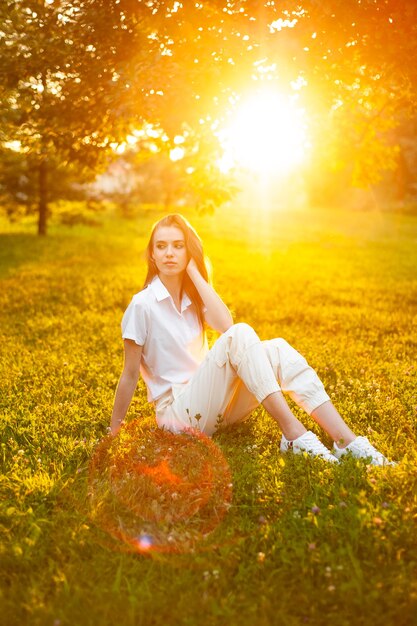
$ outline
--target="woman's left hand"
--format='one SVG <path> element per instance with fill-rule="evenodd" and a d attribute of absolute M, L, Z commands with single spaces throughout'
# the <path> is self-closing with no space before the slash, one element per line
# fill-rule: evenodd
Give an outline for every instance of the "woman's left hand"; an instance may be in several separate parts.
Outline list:
<path fill-rule="evenodd" d="M 204 317 L 207 324 L 219 333 L 225 332 L 233 323 L 233 318 L 228 308 L 214 289 L 201 274 L 194 259 L 191 257 L 186 267 L 186 271 L 193 282 L 203 302 L 205 309 Z"/>
<path fill-rule="evenodd" d="M 195 272 L 196 272 L 200 273 L 198 269 L 198 267 L 193 257 L 191 257 L 187 265 L 186 270 L 186 271 L 191 278 L 193 273 L 195 276 Z"/>

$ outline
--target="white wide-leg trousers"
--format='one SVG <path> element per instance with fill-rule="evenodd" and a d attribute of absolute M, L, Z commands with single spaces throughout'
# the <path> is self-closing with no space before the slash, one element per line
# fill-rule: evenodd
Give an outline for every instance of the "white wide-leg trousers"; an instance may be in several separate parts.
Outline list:
<path fill-rule="evenodd" d="M 330 399 L 314 369 L 309 366 L 305 358 L 283 339 L 278 338 L 262 342 L 252 327 L 244 323 L 238 323 L 229 328 L 215 343 L 189 381 L 181 385 L 174 385 L 172 389 L 155 402 L 157 426 L 176 433 L 190 427 L 197 428 L 209 436 L 214 433 L 220 415 L 224 424 L 231 424 L 245 419 L 270 394 L 279 391 L 288 393 L 293 400 L 309 414 L 322 404 Z"/>

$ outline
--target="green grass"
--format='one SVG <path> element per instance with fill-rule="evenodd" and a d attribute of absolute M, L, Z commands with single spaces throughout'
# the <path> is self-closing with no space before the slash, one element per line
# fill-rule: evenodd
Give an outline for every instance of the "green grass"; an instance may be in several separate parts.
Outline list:
<path fill-rule="evenodd" d="M 140 289 L 145 271 L 143 253 L 149 227 L 157 214 L 122 223 L 107 215 L 100 228 L 52 226 L 46 240 L 34 236 L 34 225 L 4 226 L 0 235 L 1 433 L 1 578 L 0 615 L 4 625 L 65 626 L 235 625 L 362 624 L 406 626 L 417 623 L 417 515 L 416 391 L 417 218 L 376 213 L 354 214 L 325 211 L 301 211 L 267 215 L 225 213 L 192 219 L 201 234 L 214 267 L 215 285 L 239 321 L 251 323 L 263 339 L 282 336 L 304 354 L 320 375 L 341 414 L 357 433 L 367 435 L 385 455 L 401 461 L 396 468 L 371 468 L 353 459 L 331 468 L 319 460 L 284 456 L 278 452 L 279 428 L 260 408 L 246 422 L 217 434 L 214 441 L 230 468 L 233 485 L 225 514 L 211 534 L 196 533 L 219 509 L 219 503 L 200 508 L 189 521 L 182 515 L 176 551 L 146 555 L 126 551 L 126 545 L 109 536 L 89 500 L 87 474 L 109 422 L 114 392 L 124 359 L 119 321 L 132 295 Z M 141 382 L 128 413 L 128 420 L 140 419 L 139 439 L 146 462 L 164 451 L 156 446 L 153 416 Z M 200 470 L 194 451 L 184 451 L 174 470 L 197 480 Z M 319 433 L 316 424 L 291 403 L 306 425 Z M 158 500 L 158 490 L 149 505 L 156 511 L 167 510 Z M 217 497 L 228 497 L 220 480 Z M 121 513 L 113 501 L 114 518 Z"/>

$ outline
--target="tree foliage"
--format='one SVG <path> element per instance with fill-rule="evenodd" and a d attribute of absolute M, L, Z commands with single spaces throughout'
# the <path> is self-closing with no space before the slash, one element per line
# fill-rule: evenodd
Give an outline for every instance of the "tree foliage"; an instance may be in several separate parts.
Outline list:
<path fill-rule="evenodd" d="M 25 160 L 31 165 L 27 173 L 36 172 L 39 210 L 39 233 L 46 231 L 47 204 L 51 197 L 50 179 L 56 175 L 56 167 L 78 165 L 80 172 L 93 171 L 100 166 L 111 142 L 119 139 L 129 125 L 129 112 L 126 108 L 128 86 L 119 84 L 120 75 L 116 68 L 123 66 L 129 47 L 138 52 L 135 56 L 129 54 L 129 62 L 136 66 L 145 55 L 144 47 L 139 44 L 139 38 L 146 38 L 146 34 L 137 29 L 113 28 L 115 19 L 109 19 L 115 3 L 104 4 L 93 13 L 92 3 L 77 1 L 19 1 L 3 3 L 1 10 L 2 35 L 1 42 L 1 72 L 6 78 L 3 84 L 2 94 L 5 105 L 1 118 L 1 139 L 5 146 L 18 145 Z"/>
<path fill-rule="evenodd" d="M 16 159 L 37 182 L 40 233 L 46 232 L 47 206 L 52 197 L 51 179 L 55 178 L 58 167 L 79 167 L 83 180 L 107 167 L 113 146 L 123 141 L 128 133 L 148 122 L 163 130 L 168 138 L 165 147 L 172 149 L 174 137 L 188 128 L 197 145 L 232 115 L 241 97 L 266 84 L 288 93 L 296 92 L 309 113 L 310 132 L 315 151 L 316 167 L 322 170 L 349 169 L 353 182 L 364 185 L 375 183 L 382 169 L 395 166 L 397 156 L 392 129 L 414 110 L 417 80 L 417 71 L 414 62 L 417 44 L 417 5 L 411 1 L 378 0 L 312 0 L 269 2 L 256 0 L 183 2 L 168 0 L 5 0 L 0 7 L 0 61 L 2 109 L 0 115 L 0 140 L 3 152 L 19 147 L 18 157 L 8 154 L 5 161 Z M 15 188 L 9 167 L 1 168 L 2 197 L 13 196 Z M 217 175 L 208 164 L 205 170 L 211 184 Z M 220 150 L 214 139 L 210 143 L 213 155 Z"/>

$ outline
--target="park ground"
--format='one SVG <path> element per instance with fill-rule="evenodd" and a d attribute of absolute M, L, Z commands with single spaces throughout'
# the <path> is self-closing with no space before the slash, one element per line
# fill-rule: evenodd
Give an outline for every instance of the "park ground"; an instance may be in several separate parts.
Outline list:
<path fill-rule="evenodd" d="M 396 467 L 375 468 L 350 458 L 336 467 L 317 459 L 280 455 L 278 426 L 260 408 L 234 429 L 221 429 L 212 440 L 230 472 L 232 488 L 216 482 L 227 503 L 215 529 L 206 533 L 208 509 L 193 508 L 193 519 L 180 518 L 184 542 L 178 537 L 170 551 L 128 551 L 129 545 L 115 537 L 117 506 L 112 521 L 100 515 L 100 497 L 91 511 L 91 465 L 108 427 L 114 394 L 124 360 L 119 321 L 133 294 L 140 290 L 146 270 L 143 255 L 149 227 L 160 214 L 150 211 L 126 221 L 103 215 L 101 227 L 51 225 L 47 238 L 36 237 L 34 224 L 0 225 L 0 306 L 1 328 L 0 399 L 1 421 L 1 622 L 6 626 L 158 626 L 347 625 L 417 625 L 417 515 L 416 388 L 417 218 L 392 213 L 313 210 L 238 213 L 226 208 L 210 216 L 190 217 L 200 233 L 214 268 L 214 284 L 238 321 L 250 323 L 262 338 L 284 337 L 314 365 L 341 414 L 358 434 L 364 434 L 387 456 L 400 462 Z M 128 423 L 139 423 L 139 443 L 150 465 L 155 451 L 155 423 L 141 382 L 128 413 Z M 318 426 L 289 400 L 296 414 L 319 435 Z M 192 476 L 192 452 L 184 451 L 182 471 Z M 172 510 L 185 503 L 173 499 Z"/>

